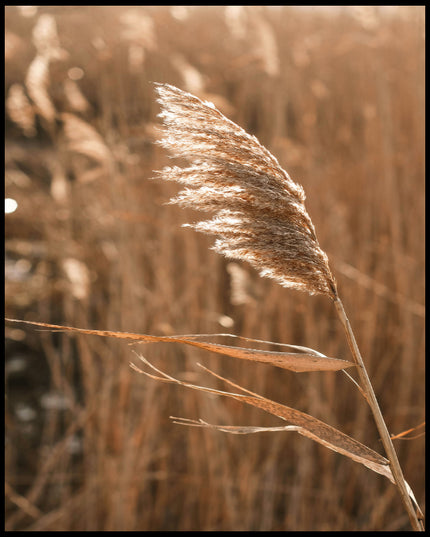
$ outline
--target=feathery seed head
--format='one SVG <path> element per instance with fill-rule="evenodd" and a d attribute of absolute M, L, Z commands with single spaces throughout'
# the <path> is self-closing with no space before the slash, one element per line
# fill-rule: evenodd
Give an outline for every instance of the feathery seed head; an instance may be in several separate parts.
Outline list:
<path fill-rule="evenodd" d="M 184 157 L 191 162 L 188 167 L 165 167 L 160 173 L 161 178 L 183 184 L 185 188 L 170 202 L 208 212 L 216 213 L 212 219 L 188 225 L 199 231 L 218 235 L 213 249 L 229 258 L 245 260 L 259 270 L 261 275 L 274 279 L 283 286 L 303 290 L 313 294 L 326 294 L 332 298 L 336 298 L 336 284 L 329 268 L 327 256 L 319 246 L 313 225 L 304 205 L 305 196 L 303 188 L 292 180 L 273 155 L 253 137 L 227 118 L 210 103 L 204 102 L 192 95 L 168 84 L 155 84 L 162 110 L 159 115 L 163 120 L 166 135 L 159 143 L 177 157 Z"/>

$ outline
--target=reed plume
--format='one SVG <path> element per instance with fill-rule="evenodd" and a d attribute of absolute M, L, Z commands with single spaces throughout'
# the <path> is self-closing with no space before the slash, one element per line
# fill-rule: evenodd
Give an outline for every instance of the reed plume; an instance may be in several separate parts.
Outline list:
<path fill-rule="evenodd" d="M 319 246 L 314 227 L 304 205 L 305 195 L 302 187 L 293 181 L 281 167 L 275 157 L 252 136 L 224 116 L 210 103 L 201 100 L 172 86 L 156 84 L 163 111 L 159 114 L 167 128 L 166 135 L 160 143 L 176 157 L 184 157 L 192 161 L 191 166 L 184 168 L 177 166 L 163 168 L 161 175 L 163 179 L 178 182 L 187 186 L 169 202 L 209 212 L 216 213 L 212 219 L 189 225 L 196 230 L 218 235 L 213 249 L 229 258 L 245 260 L 259 270 L 260 274 L 274 279 L 283 286 L 307 291 L 312 294 L 325 294 L 333 298 L 336 296 L 336 284 L 329 268 L 327 256 Z"/>
<path fill-rule="evenodd" d="M 159 142 L 176 157 L 183 157 L 192 162 L 188 167 L 166 167 L 159 173 L 163 179 L 178 182 L 187 186 L 169 202 L 213 213 L 213 219 L 189 225 L 199 231 L 219 235 L 213 249 L 228 257 L 247 261 L 260 271 L 261 275 L 273 278 L 283 286 L 326 295 L 332 299 L 341 322 L 356 366 L 362 391 L 371 410 L 389 461 L 391 471 L 412 526 L 417 531 L 423 531 L 422 513 L 414 508 L 395 450 L 343 305 L 338 295 L 335 280 L 329 268 L 327 255 L 320 248 L 312 222 L 304 206 L 305 195 L 302 187 L 294 182 L 281 167 L 275 157 L 252 136 L 224 116 L 213 105 L 168 84 L 156 84 L 162 111 L 159 115 L 164 121 L 166 136 Z"/>

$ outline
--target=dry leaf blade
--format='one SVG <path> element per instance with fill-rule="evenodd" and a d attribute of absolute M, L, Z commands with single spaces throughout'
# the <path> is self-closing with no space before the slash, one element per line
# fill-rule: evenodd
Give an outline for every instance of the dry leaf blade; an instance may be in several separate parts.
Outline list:
<path fill-rule="evenodd" d="M 198 340 L 209 336 L 205 335 L 179 336 L 161 336 L 145 335 L 121 332 L 90 330 L 38 322 L 22 321 L 7 319 L 12 322 L 21 322 L 43 327 L 101 336 L 132 340 L 140 342 L 162 342 L 179 343 L 193 346 L 219 354 L 268 364 L 296 372 L 317 371 L 337 371 L 355 365 L 348 361 L 329 357 L 305 347 L 289 346 L 296 349 L 304 349 L 308 352 L 300 353 L 293 353 L 269 351 L 224 345 Z M 212 334 L 213 338 L 221 334 Z M 271 342 L 263 342 L 271 344 Z"/>

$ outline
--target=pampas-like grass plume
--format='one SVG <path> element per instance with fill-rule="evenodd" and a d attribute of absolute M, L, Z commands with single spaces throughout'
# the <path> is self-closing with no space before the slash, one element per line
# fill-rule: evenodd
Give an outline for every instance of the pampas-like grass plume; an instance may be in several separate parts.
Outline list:
<path fill-rule="evenodd" d="M 188 158 L 190 167 L 165 167 L 161 172 L 161 177 L 166 180 L 178 182 L 187 186 L 171 202 L 216 214 L 212 219 L 189 225 L 197 230 L 218 235 L 213 249 L 230 258 L 245 260 L 259 270 L 261 275 L 272 278 L 283 286 L 307 291 L 311 294 L 325 294 L 334 299 L 337 295 L 335 280 L 329 268 L 327 256 L 319 246 L 313 225 L 304 205 L 305 195 L 302 187 L 291 180 L 287 172 L 281 168 L 276 158 L 252 136 L 228 119 L 209 102 L 204 102 L 192 95 L 167 84 L 156 84 L 162 111 L 160 115 L 166 128 L 165 137 L 159 142 L 175 156 Z"/>
<path fill-rule="evenodd" d="M 176 181 L 187 186 L 170 202 L 214 213 L 212 220 L 191 224 L 196 230 L 218 235 L 214 249 L 228 257 L 247 261 L 260 271 L 261 275 L 273 278 L 283 286 L 307 291 L 311 294 L 324 294 L 332 299 L 345 332 L 360 380 L 361 389 L 371 409 L 388 458 L 394 479 L 413 528 L 422 532 L 423 525 L 416 512 L 391 439 L 347 316 L 337 291 L 335 280 L 329 268 L 327 256 L 320 248 L 312 222 L 304 206 L 305 196 L 302 187 L 294 182 L 280 166 L 276 158 L 253 137 L 224 116 L 211 104 L 167 84 L 157 84 L 158 100 L 162 107 L 161 117 L 166 128 L 165 137 L 159 142 L 176 157 L 183 157 L 190 161 L 189 167 L 166 167 L 160 172 L 163 179 Z"/>

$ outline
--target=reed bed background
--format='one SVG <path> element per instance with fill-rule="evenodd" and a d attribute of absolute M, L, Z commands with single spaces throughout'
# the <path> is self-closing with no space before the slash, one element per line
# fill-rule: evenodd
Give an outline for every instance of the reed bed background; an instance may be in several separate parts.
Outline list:
<path fill-rule="evenodd" d="M 417 426 L 416 431 L 395 443 L 403 470 L 422 508 L 424 504 L 424 439 L 419 426 L 424 419 L 424 7 L 356 7 L 313 9 L 217 6 L 209 7 L 161 6 L 10 6 L 6 7 L 6 197 L 17 199 L 19 210 L 5 217 L 6 317 L 97 329 L 160 335 L 227 332 L 248 337 L 311 347 L 329 356 L 350 359 L 347 343 L 330 301 L 324 296 L 311 297 L 259 277 L 250 266 L 229 262 L 210 250 L 213 239 L 180 227 L 199 218 L 195 212 L 164 205 L 180 188 L 150 178 L 170 160 L 156 143 L 159 107 L 152 82 L 167 82 L 212 102 L 227 116 L 259 139 L 306 192 L 306 205 L 335 276 L 390 432 L 397 434 Z M 275 425 L 279 422 L 256 409 L 146 379 L 129 369 L 133 349 L 125 343 L 98 337 L 47 332 L 6 325 L 6 530 L 401 530 L 410 528 L 396 490 L 386 479 L 302 437 L 284 432 L 236 436 L 171 424 L 170 415 L 234 425 Z M 207 385 L 207 379 L 194 364 L 199 361 L 253 391 L 322 419 L 377 451 L 383 452 L 368 406 L 340 373 L 293 373 L 172 345 L 147 345 L 134 348 L 175 376 Z"/>

